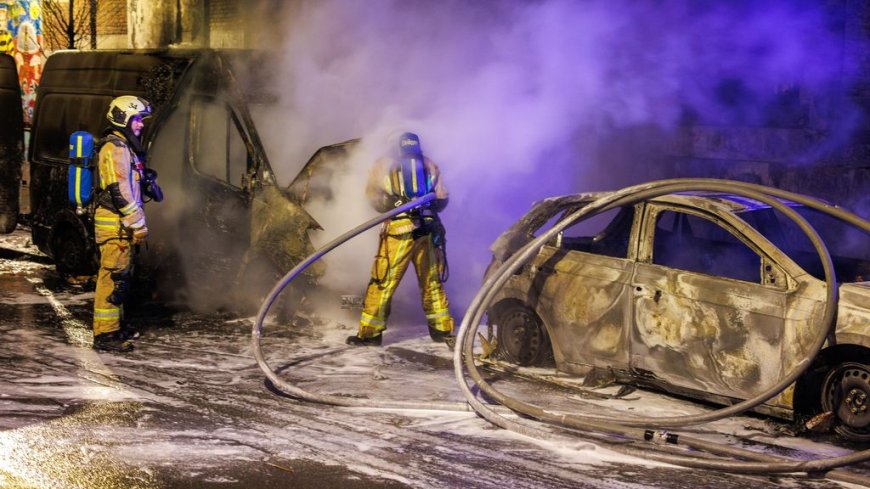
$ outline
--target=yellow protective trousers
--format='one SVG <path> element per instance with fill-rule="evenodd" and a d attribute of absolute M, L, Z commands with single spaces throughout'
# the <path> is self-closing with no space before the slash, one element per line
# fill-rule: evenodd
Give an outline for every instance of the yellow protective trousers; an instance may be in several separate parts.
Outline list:
<path fill-rule="evenodd" d="M 100 266 L 97 276 L 94 303 L 93 330 L 94 335 L 109 333 L 120 330 L 123 311 L 123 306 L 110 303 L 108 299 L 116 287 L 115 279 L 111 275 L 129 271 L 133 249 L 132 237 L 128 231 L 122 228 L 120 216 L 104 208 L 97 208 L 95 215 L 95 237 L 100 251 Z"/>
<path fill-rule="evenodd" d="M 454 330 L 454 321 L 448 310 L 448 301 L 439 276 L 441 262 L 438 258 L 439 252 L 432 243 L 431 236 L 427 234 L 414 239 L 412 232 L 390 235 L 383 230 L 379 247 L 371 272 L 372 276 L 367 289 L 360 321 L 359 337 L 374 336 L 385 329 L 390 310 L 391 299 L 410 262 L 413 262 L 417 276 L 423 307 L 429 328 L 448 333 Z"/>

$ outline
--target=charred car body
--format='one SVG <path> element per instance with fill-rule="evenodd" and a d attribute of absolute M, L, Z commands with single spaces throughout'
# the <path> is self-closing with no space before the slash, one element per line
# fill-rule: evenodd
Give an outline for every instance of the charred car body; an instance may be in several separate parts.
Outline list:
<path fill-rule="evenodd" d="M 47 60 L 38 91 L 29 154 L 31 165 L 31 223 L 34 243 L 55 261 L 60 272 L 67 275 L 89 275 L 97 269 L 97 251 L 93 236 L 93 203 L 79 213 L 67 200 L 68 142 L 70 134 L 83 129 L 99 137 L 104 127 L 108 103 L 118 95 L 136 95 L 148 99 L 155 108 L 154 116 L 146 125 L 142 140 L 148 151 L 147 167 L 157 171 L 165 199 L 160 203 L 145 204 L 151 234 L 147 251 L 141 254 L 141 274 L 155 279 L 156 290 L 175 293 L 174 297 L 199 309 L 211 310 L 222 307 L 249 309 L 257 304 L 227 292 L 253 290 L 249 280 L 260 280 L 254 290 L 271 285 L 270 279 L 285 272 L 288 265 L 314 252 L 307 231 L 320 227 L 303 208 L 304 202 L 279 187 L 252 117 L 252 108 L 269 104 L 260 87 L 251 87 L 252 73 L 265 62 L 256 53 L 230 51 L 172 49 L 155 51 L 56 52 Z M 320 271 L 313 269 L 309 277 L 314 280 Z"/>
<path fill-rule="evenodd" d="M 809 330 L 822 313 L 826 298 L 822 262 L 796 224 L 768 206 L 744 197 L 693 193 L 664 196 L 616 209 L 568 228 L 545 246 L 498 291 L 486 315 L 496 328 L 498 356 L 519 365 L 538 365 L 553 361 L 560 371 L 583 375 L 593 371 L 606 372 L 615 379 L 727 405 L 753 396 L 774 384 L 807 356 L 813 333 Z M 866 405 L 870 390 L 870 289 L 866 234 L 810 208 L 789 204 L 807 219 L 828 243 L 841 287 L 836 329 L 811 367 L 798 382 L 755 410 L 786 418 L 830 410 L 838 417 L 837 431 L 843 436 L 862 441 L 870 441 L 870 414 Z M 546 227 L 607 193 L 569 195 L 539 202 L 493 244 L 494 258 L 486 277 Z"/>

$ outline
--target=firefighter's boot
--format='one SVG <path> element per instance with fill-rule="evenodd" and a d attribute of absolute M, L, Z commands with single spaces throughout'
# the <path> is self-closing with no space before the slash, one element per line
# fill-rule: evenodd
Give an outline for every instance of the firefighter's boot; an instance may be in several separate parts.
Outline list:
<path fill-rule="evenodd" d="M 126 323 L 122 322 L 120 333 L 124 340 L 129 340 L 138 339 L 141 335 L 140 331 L 134 328 L 130 325 Z"/>
<path fill-rule="evenodd" d="M 123 334 L 120 330 L 112 332 L 101 334 L 95 336 L 93 345 L 94 349 L 107 352 L 124 353 L 132 351 L 134 347 L 132 343 L 124 338 Z"/>
<path fill-rule="evenodd" d="M 382 336 L 381 332 L 369 327 L 361 327 L 358 334 L 347 337 L 346 342 L 348 345 L 357 346 L 381 346 L 382 342 Z"/>

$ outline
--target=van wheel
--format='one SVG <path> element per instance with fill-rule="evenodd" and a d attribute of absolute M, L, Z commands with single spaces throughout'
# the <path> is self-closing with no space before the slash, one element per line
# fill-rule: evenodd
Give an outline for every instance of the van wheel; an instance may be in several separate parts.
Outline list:
<path fill-rule="evenodd" d="M 545 328 L 536 313 L 525 306 L 518 304 L 511 304 L 500 310 L 496 318 L 497 332 L 497 351 L 499 357 L 509 362 L 522 366 L 541 366 L 553 357 L 549 338 Z"/>
<path fill-rule="evenodd" d="M 820 399 L 823 411 L 832 411 L 836 417 L 838 422 L 835 431 L 845 439 L 861 442 L 870 442 L 870 366 L 860 363 L 848 362 L 841 364 L 830 370 L 823 381 Z"/>
<path fill-rule="evenodd" d="M 94 273 L 94 262 L 84 238 L 74 230 L 68 227 L 62 227 L 55 236 L 53 240 L 52 250 L 57 270 L 60 275 L 64 276 L 87 275 Z"/>

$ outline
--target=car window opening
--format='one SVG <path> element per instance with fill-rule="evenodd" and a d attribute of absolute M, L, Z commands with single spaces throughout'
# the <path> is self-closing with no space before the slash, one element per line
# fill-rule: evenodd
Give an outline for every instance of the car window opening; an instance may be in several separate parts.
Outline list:
<path fill-rule="evenodd" d="M 739 239 L 721 226 L 709 220 L 690 214 L 669 210 L 665 210 L 657 216 L 654 239 L 653 260 L 654 264 L 683 270 L 756 283 L 760 283 L 760 256 Z"/>
<path fill-rule="evenodd" d="M 628 254 L 629 241 L 634 215 L 634 206 L 627 206 L 606 211 L 576 223 L 568 227 L 561 233 L 561 237 L 556 244 L 559 248 L 574 251 L 580 251 L 618 258 L 626 258 Z M 575 212 L 578 208 L 572 207 L 563 211 L 559 217 L 553 221 L 559 222 Z M 550 228 L 551 224 L 541 228 L 540 231 Z"/>
<path fill-rule="evenodd" d="M 841 283 L 861 282 L 870 280 L 870 251 L 864 246 L 863 233 L 852 227 L 820 212 L 803 206 L 792 207 L 817 231 L 828 248 L 832 258 L 837 279 Z M 819 280 L 824 280 L 824 270 L 821 262 L 810 242 L 798 225 L 784 215 L 770 208 L 761 208 L 738 214 L 741 218 L 763 235 L 807 272 Z"/>

